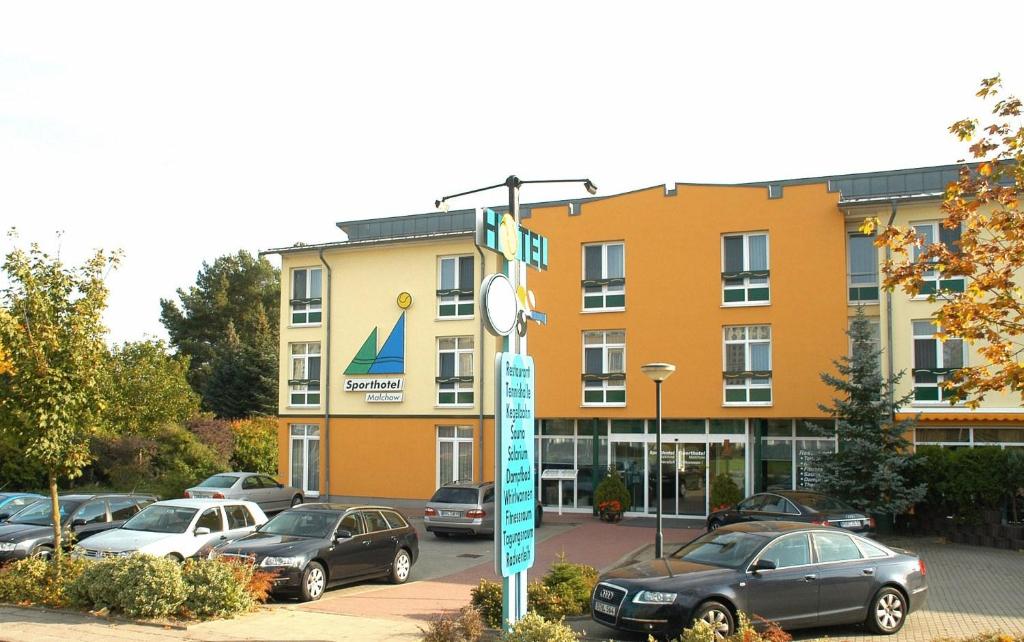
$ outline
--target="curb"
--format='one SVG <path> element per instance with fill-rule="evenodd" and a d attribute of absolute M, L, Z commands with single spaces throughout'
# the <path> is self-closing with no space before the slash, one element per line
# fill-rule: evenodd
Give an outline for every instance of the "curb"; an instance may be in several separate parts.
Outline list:
<path fill-rule="evenodd" d="M 93 618 L 99 620 L 105 620 L 119 624 L 130 624 L 165 629 L 188 631 L 189 624 L 174 622 L 161 622 L 150 620 L 138 620 L 115 615 L 97 613 L 68 608 L 64 609 L 35 605 L 22 605 L 7 603 L 0 603 L 0 606 L 24 610 L 48 612 L 58 614 L 70 614 Z"/>

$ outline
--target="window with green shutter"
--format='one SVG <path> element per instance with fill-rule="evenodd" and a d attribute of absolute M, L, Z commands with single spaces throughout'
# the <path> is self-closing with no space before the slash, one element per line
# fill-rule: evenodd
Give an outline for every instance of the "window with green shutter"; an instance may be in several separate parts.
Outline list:
<path fill-rule="evenodd" d="M 581 283 L 583 291 L 583 307 L 585 311 L 619 311 L 625 308 L 625 276 L 624 243 L 620 242 L 589 244 L 583 246 L 583 278 Z"/>
<path fill-rule="evenodd" d="M 770 302 L 769 283 L 769 259 L 768 236 L 767 232 L 727 234 L 722 237 L 722 305 L 765 305 Z"/>
<path fill-rule="evenodd" d="M 438 288 L 436 292 L 439 318 L 471 318 L 474 313 L 474 265 L 472 255 L 460 256 L 440 257 L 438 265 Z"/>
<path fill-rule="evenodd" d="M 771 405 L 773 401 L 772 394 L 771 329 L 767 324 L 754 326 L 728 326 L 724 328 L 723 405 Z"/>
<path fill-rule="evenodd" d="M 959 246 L 961 235 L 961 227 L 951 228 L 944 227 L 940 221 L 912 223 L 914 230 L 921 243 L 913 248 L 913 259 L 916 263 L 921 260 L 920 256 L 931 244 L 940 243 L 951 252 L 959 252 Z M 960 276 L 945 277 L 939 265 L 933 270 L 928 270 L 923 273 L 923 282 L 919 290 L 919 296 L 924 297 L 939 294 L 944 291 L 956 293 L 964 292 L 965 284 L 964 278 Z"/>
<path fill-rule="evenodd" d="M 322 268 L 298 268 L 292 270 L 292 285 L 290 301 L 292 325 L 311 325 L 320 324 L 322 319 Z"/>
<path fill-rule="evenodd" d="M 435 379 L 437 387 L 437 404 L 442 406 L 449 405 L 466 406 L 474 404 L 474 372 L 473 367 L 474 341 L 472 335 L 463 337 L 438 337 L 438 373 Z"/>
<path fill-rule="evenodd" d="M 942 342 L 935 336 L 942 332 L 929 320 L 912 320 L 914 366 L 912 370 L 915 403 L 948 403 L 954 392 L 952 388 L 947 388 L 941 384 L 949 379 L 953 372 L 965 366 L 965 346 L 963 340 L 958 338 L 947 338 Z"/>
<path fill-rule="evenodd" d="M 583 372 L 582 377 L 584 405 L 624 405 L 626 401 L 625 386 L 625 332 L 620 329 L 610 331 L 588 331 L 583 333 Z"/>

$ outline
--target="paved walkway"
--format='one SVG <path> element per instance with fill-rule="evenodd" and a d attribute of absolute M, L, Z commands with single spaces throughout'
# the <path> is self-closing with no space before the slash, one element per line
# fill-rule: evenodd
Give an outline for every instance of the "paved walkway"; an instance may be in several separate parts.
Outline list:
<path fill-rule="evenodd" d="M 281 602 L 242 618 L 191 625 L 186 630 L 113 622 L 83 614 L 0 606 L 0 640 L 35 642 L 123 640 L 162 642 L 169 640 L 317 640 L 420 640 L 420 630 L 432 616 L 446 610 L 455 610 L 469 602 L 469 591 L 482 578 L 495 579 L 489 541 L 452 539 L 423 542 L 425 547 L 450 556 L 421 577 L 404 585 L 366 584 L 331 591 L 316 603 Z M 944 543 L 936 539 L 889 540 L 889 544 L 909 548 L 923 555 L 928 565 L 929 601 L 927 610 L 914 613 L 897 636 L 874 637 L 859 627 L 820 629 L 796 632 L 795 639 L 800 642 L 824 638 L 870 642 L 927 642 L 939 637 L 965 637 L 985 631 L 1024 635 L 1024 553 Z M 640 521 L 604 524 L 585 515 L 545 516 L 551 527 L 537 547 L 534 578 L 539 577 L 561 552 L 571 561 L 587 563 L 601 569 L 652 557 L 653 528 L 637 527 Z M 573 622 L 588 640 L 645 640 L 645 637 L 618 637 L 613 631 L 589 621 Z M 666 547 L 689 540 L 698 532 L 669 526 L 665 531 Z"/>

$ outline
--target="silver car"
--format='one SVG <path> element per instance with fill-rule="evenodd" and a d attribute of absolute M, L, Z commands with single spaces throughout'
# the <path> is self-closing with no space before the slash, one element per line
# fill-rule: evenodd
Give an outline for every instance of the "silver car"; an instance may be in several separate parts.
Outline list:
<path fill-rule="evenodd" d="M 303 503 L 304 498 L 301 490 L 280 483 L 267 475 L 249 472 L 229 472 L 214 475 L 184 492 L 186 498 L 236 499 L 254 502 L 266 513 L 283 510 Z"/>
<path fill-rule="evenodd" d="M 424 512 L 425 529 L 438 537 L 446 537 L 452 533 L 473 535 L 480 534 L 493 534 L 495 527 L 494 517 L 495 507 L 495 484 L 491 482 L 456 481 L 446 484 L 437 490 L 427 503 Z M 543 516 L 543 508 L 538 500 L 535 512 L 535 527 L 540 527 Z"/>

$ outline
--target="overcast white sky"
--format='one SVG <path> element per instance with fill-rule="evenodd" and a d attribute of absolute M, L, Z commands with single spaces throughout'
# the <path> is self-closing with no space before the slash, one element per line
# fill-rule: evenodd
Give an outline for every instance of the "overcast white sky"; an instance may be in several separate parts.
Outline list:
<path fill-rule="evenodd" d="M 439 196 L 500 182 L 512 172 L 525 179 L 591 177 L 605 195 L 672 181 L 735 182 L 946 164 L 964 157 L 964 149 L 945 132 L 949 123 L 983 108 L 973 94 L 981 78 L 1001 71 L 1008 90 L 1024 95 L 1024 58 L 1015 39 L 982 40 L 1024 19 L 1024 2 L 954 3 L 730 3 L 520 2 L 299 3 L 221 2 L 7 2 L 0 5 L 0 228 L 18 227 L 22 245 L 35 240 L 54 251 L 60 229 L 62 258 L 79 262 L 92 248 L 123 249 L 126 260 L 108 279 L 112 293 L 106 318 L 114 342 L 166 335 L 159 321 L 159 299 L 193 283 L 201 262 L 229 252 L 342 239 L 336 221 L 430 211 Z M 580 187 L 524 188 L 523 202 L 584 195 Z M 502 191 L 489 197 L 459 200 L 453 208 L 502 202 Z M 12 243 L 4 236 L 0 248 L 5 255 Z"/>

